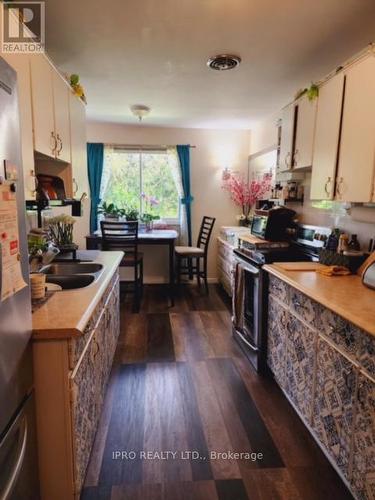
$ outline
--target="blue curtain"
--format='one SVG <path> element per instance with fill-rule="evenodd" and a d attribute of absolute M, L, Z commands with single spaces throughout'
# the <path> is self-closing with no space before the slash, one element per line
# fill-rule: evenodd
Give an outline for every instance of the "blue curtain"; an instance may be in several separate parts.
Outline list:
<path fill-rule="evenodd" d="M 194 199 L 191 194 L 190 177 L 190 145 L 177 145 L 177 152 L 181 169 L 182 177 L 182 181 L 184 192 L 184 198 L 182 198 L 181 203 L 185 205 L 186 209 L 187 226 L 188 234 L 188 246 L 192 245 L 192 238 L 191 215 L 191 204 Z"/>
<path fill-rule="evenodd" d="M 104 145 L 101 143 L 87 143 L 88 169 L 88 174 L 91 196 L 90 226 L 90 232 L 92 233 L 97 230 L 97 212 L 100 201 L 100 189 L 103 169 L 104 149 Z"/>

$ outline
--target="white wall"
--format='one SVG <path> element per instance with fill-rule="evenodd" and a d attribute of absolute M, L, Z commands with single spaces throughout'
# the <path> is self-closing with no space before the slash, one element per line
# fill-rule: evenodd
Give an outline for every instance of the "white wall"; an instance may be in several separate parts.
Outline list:
<path fill-rule="evenodd" d="M 262 121 L 256 126 L 252 129 L 251 134 L 251 146 L 250 144 L 251 155 L 261 151 L 271 147 L 277 145 L 278 141 L 278 132 L 277 123 L 280 117 L 280 113 L 278 112 L 273 114 L 266 119 Z"/>
<path fill-rule="evenodd" d="M 205 215 L 217 217 L 215 228 L 210 246 L 208 276 L 212 279 L 216 279 L 216 238 L 221 225 L 236 225 L 235 217 L 239 211 L 230 200 L 227 193 L 222 191 L 221 186 L 222 169 L 225 167 L 246 172 L 248 159 L 250 139 L 250 131 L 193 129 L 150 127 L 142 125 L 130 126 L 97 122 L 89 122 L 87 126 L 87 136 L 89 142 L 98 142 L 118 144 L 168 145 L 189 144 L 197 146 L 191 152 L 191 188 L 194 199 L 192 206 L 193 243 L 196 242 L 202 217 Z M 151 252 L 152 247 L 144 248 L 145 258 L 145 282 L 167 281 L 167 253 L 160 248 Z"/>

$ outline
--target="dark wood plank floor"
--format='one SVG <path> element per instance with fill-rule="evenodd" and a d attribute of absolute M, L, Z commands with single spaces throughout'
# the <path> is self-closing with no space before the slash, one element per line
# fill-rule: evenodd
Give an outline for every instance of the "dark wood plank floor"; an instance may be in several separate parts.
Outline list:
<path fill-rule="evenodd" d="M 169 309 L 167 290 L 164 286 L 146 286 L 140 313 L 132 313 L 132 300 L 130 296 L 123 297 L 121 313 L 121 332 L 114 366 L 83 492 L 82 499 L 141 500 L 249 500 L 278 499 L 315 500 L 328 498 L 347 499 L 352 498 L 279 389 L 272 379 L 258 377 L 231 336 L 229 300 L 219 287 L 211 285 L 209 298 L 192 286 L 181 286 L 174 307 Z M 264 458 L 256 461 L 231 456 L 229 452 L 262 453 Z M 165 452 L 161 458 L 146 457 L 142 452 Z M 188 456 L 187 451 L 194 451 L 196 456 Z M 116 459 L 116 453 L 123 453 Z"/>

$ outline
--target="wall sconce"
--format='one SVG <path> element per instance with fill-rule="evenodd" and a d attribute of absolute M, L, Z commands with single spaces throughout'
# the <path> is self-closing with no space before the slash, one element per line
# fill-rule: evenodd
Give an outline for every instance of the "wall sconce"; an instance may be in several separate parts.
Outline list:
<path fill-rule="evenodd" d="M 224 182 L 229 180 L 231 176 L 231 170 L 227 167 L 225 167 L 222 172 L 222 181 L 224 181 Z"/>

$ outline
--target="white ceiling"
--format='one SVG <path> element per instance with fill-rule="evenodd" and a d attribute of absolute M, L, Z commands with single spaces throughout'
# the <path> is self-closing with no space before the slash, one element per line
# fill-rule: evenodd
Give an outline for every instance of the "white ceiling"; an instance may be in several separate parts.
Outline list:
<path fill-rule="evenodd" d="M 256 122 L 280 108 L 290 100 L 298 89 L 323 76 L 375 38 L 375 0 L 105 0 L 46 0 L 46 30 L 47 50 L 58 67 L 64 72 L 80 74 L 88 100 L 88 118 L 95 120 L 135 124 L 136 120 L 128 108 L 133 104 L 144 104 L 152 107 L 152 111 L 144 124 L 178 127 L 227 128 L 251 128 Z M 239 54 L 242 58 L 242 65 L 233 71 L 215 72 L 206 67 L 207 57 L 224 52 Z"/>

